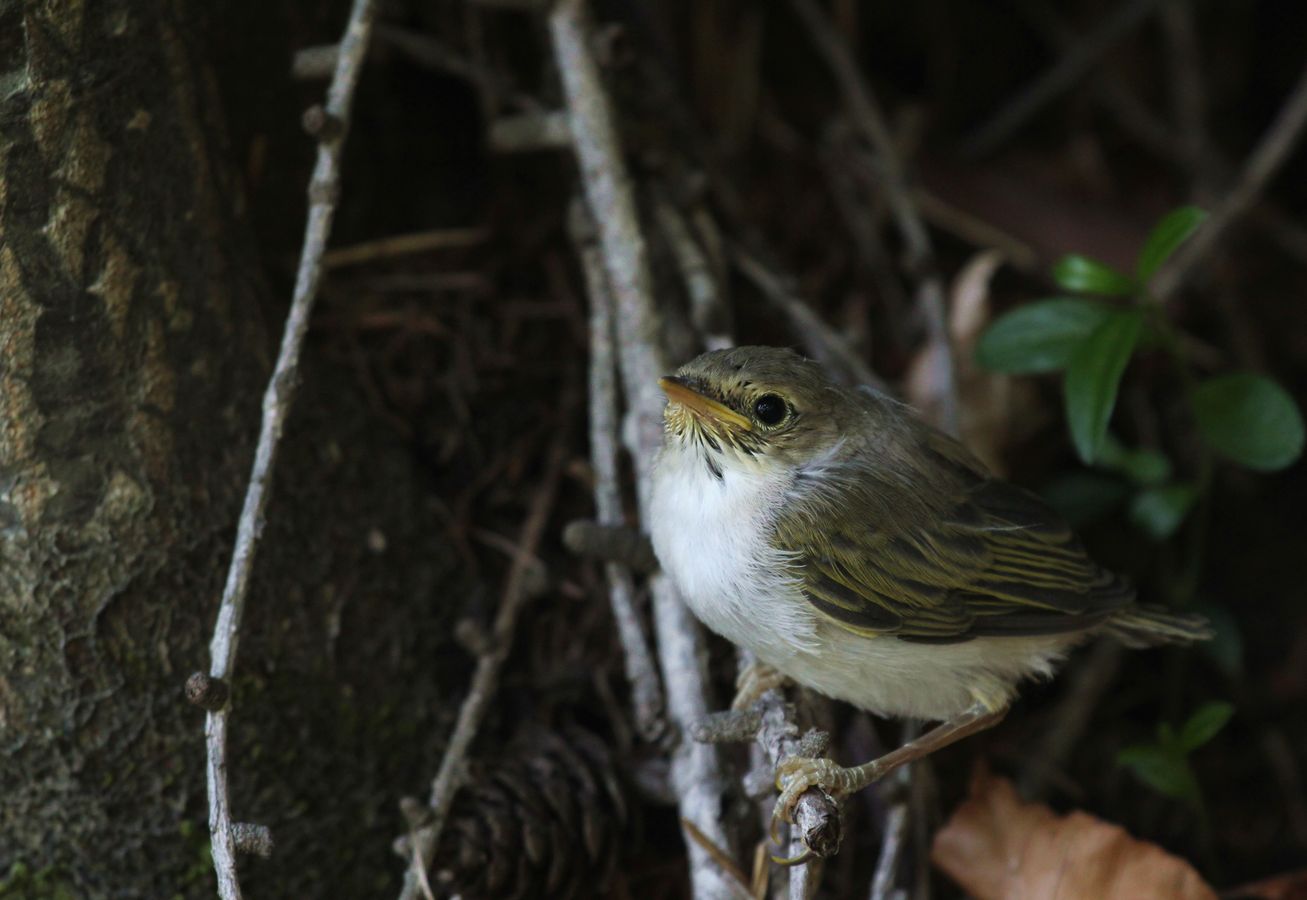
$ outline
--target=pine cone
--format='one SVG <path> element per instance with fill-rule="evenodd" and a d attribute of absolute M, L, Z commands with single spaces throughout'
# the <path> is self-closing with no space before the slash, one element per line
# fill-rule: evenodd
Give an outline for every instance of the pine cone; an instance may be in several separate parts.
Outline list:
<path fill-rule="evenodd" d="M 516 749 L 496 765 L 475 767 L 457 796 L 430 871 L 430 882 L 470 900 L 528 900 L 534 898 L 582 898 L 602 895 L 620 852 L 628 808 L 605 744 L 593 734 L 575 727 L 558 731 L 536 730 L 515 742 Z"/>

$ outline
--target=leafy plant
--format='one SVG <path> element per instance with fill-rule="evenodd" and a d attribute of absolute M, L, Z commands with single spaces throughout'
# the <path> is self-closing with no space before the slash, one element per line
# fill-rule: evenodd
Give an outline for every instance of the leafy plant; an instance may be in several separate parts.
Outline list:
<path fill-rule="evenodd" d="M 1015 374 L 1063 372 L 1066 418 L 1075 449 L 1082 462 L 1122 474 L 1131 485 L 1130 519 L 1149 536 L 1161 540 L 1175 533 L 1208 491 L 1213 455 L 1258 471 L 1275 471 L 1298 460 L 1304 447 L 1304 424 L 1298 409 L 1284 389 L 1264 376 L 1245 372 L 1222 374 L 1201 380 L 1184 354 L 1182 334 L 1148 290 L 1149 279 L 1204 222 L 1207 213 L 1189 205 L 1170 212 L 1155 225 L 1137 257 L 1134 274 L 1125 274 L 1104 263 L 1082 255 L 1066 255 L 1053 267 L 1054 280 L 1066 291 L 1084 296 L 1060 296 L 1025 305 L 997 319 L 982 336 L 977 347 L 978 362 L 991 370 Z M 1124 448 L 1108 431 L 1122 379 L 1132 357 L 1144 346 L 1158 346 L 1171 357 L 1179 372 L 1187 402 L 1202 448 L 1193 480 L 1172 480 L 1171 462 L 1157 450 Z"/>
<path fill-rule="evenodd" d="M 1127 747 L 1117 754 L 1117 764 L 1128 768 L 1140 781 L 1164 795 L 1190 803 L 1200 812 L 1203 808 L 1202 796 L 1189 757 L 1196 750 L 1214 738 L 1232 717 L 1235 708 L 1229 703 L 1217 701 L 1207 703 L 1194 712 L 1178 731 L 1169 723 L 1158 724 L 1155 742 Z"/>

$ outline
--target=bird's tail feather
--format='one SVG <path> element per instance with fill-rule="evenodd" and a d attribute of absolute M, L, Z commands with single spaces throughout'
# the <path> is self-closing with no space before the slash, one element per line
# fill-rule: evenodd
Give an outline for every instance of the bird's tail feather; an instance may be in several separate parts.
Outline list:
<path fill-rule="evenodd" d="M 1158 606 L 1140 605 L 1121 610 L 1110 618 L 1104 630 L 1128 647 L 1143 647 L 1173 643 L 1187 643 L 1213 638 L 1213 632 L 1207 619 L 1199 614 L 1187 613 L 1175 613 Z"/>

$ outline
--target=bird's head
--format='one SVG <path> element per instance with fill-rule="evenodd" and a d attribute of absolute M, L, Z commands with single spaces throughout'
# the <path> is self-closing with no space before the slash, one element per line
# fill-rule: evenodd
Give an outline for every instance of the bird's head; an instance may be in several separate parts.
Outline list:
<path fill-rule="evenodd" d="M 845 389 L 835 384 L 820 366 L 787 349 L 755 346 L 707 352 L 658 382 L 670 400 L 664 413 L 667 448 L 705 451 L 729 466 L 770 467 L 800 467 L 833 450 L 841 440 L 850 408 Z"/>

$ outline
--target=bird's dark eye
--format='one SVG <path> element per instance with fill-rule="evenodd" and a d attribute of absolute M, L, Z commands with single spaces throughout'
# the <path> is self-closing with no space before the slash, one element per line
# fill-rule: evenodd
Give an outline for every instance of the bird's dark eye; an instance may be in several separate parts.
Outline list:
<path fill-rule="evenodd" d="M 774 394 L 764 394 L 754 402 L 754 412 L 758 420 L 765 425 L 776 425 L 784 419 L 787 412 L 786 402 L 780 397 Z"/>

